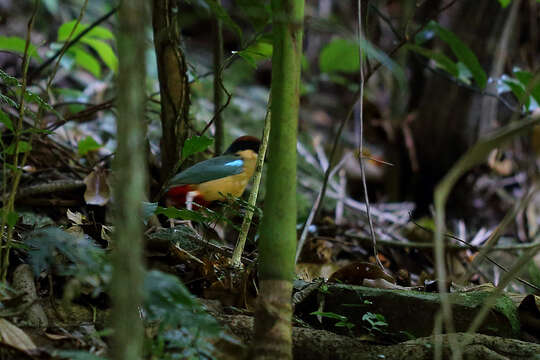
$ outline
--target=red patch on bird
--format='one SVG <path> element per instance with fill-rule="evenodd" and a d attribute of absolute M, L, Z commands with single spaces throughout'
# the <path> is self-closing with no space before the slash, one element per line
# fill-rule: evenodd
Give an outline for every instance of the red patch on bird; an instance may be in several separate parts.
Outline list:
<path fill-rule="evenodd" d="M 183 185 L 181 186 L 176 186 L 172 187 L 167 191 L 166 196 L 166 202 L 168 206 L 173 206 L 183 208 L 186 206 L 186 200 L 188 192 L 194 192 L 196 193 L 192 201 L 202 206 L 206 207 L 211 203 L 205 200 L 199 193 L 198 195 L 196 188 L 192 185 Z M 194 207 L 195 210 L 197 207 Z"/>

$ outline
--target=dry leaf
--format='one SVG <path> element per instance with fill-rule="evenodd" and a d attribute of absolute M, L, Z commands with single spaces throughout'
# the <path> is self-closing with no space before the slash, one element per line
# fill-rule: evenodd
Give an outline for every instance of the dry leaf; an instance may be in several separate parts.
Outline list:
<path fill-rule="evenodd" d="M 84 194 L 84 198 L 87 204 L 91 205 L 95 205 L 102 206 L 106 205 L 110 199 L 110 189 L 109 185 L 107 181 L 107 173 L 105 169 L 100 167 L 96 167 L 89 175 L 85 177 L 83 181 L 86 185 L 86 190 Z"/>
<path fill-rule="evenodd" d="M 7 320 L 0 317 L 0 336 L 2 343 L 6 344 L 12 347 L 27 353 L 30 353 L 37 350 L 36 346 L 27 334 L 22 330 Z"/>
<path fill-rule="evenodd" d="M 52 340 L 61 340 L 70 339 L 71 337 L 66 335 L 60 334 L 54 334 L 45 332 L 44 335 L 48 338 Z"/>
<path fill-rule="evenodd" d="M 69 209 L 68 208 L 66 215 L 68 219 L 69 220 L 76 225 L 82 225 L 86 219 L 84 215 L 83 215 L 79 212 L 73 212 Z"/>

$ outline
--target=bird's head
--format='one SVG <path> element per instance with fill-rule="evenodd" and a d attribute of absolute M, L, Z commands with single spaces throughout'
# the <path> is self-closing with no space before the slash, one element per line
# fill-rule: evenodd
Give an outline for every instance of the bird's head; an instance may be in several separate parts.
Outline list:
<path fill-rule="evenodd" d="M 260 141 L 258 138 L 251 136 L 243 136 L 236 139 L 227 149 L 224 154 L 229 155 L 238 155 L 244 158 L 256 158 L 258 154 L 260 145 Z"/>

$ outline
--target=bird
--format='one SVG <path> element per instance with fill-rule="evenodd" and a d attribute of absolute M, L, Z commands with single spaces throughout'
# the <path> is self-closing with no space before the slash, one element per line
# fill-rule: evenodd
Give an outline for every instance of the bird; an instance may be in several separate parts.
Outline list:
<path fill-rule="evenodd" d="M 228 196 L 241 197 L 248 183 L 255 171 L 260 144 L 260 140 L 253 136 L 245 135 L 236 139 L 221 156 L 200 162 L 174 176 L 170 181 L 165 197 L 166 206 L 185 207 L 191 210 L 192 202 L 207 208 L 212 202 L 228 200 Z"/>

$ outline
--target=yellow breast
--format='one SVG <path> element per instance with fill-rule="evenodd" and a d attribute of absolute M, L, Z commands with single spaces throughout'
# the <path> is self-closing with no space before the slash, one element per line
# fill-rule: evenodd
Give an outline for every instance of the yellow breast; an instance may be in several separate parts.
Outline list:
<path fill-rule="evenodd" d="M 243 159 L 243 169 L 242 173 L 215 180 L 198 184 L 196 187 L 196 191 L 202 196 L 204 200 L 210 202 L 218 200 L 224 200 L 228 194 L 235 197 L 240 197 L 243 193 L 249 181 L 253 175 L 256 167 L 257 154 L 251 150 L 246 150 L 235 153 Z"/>

